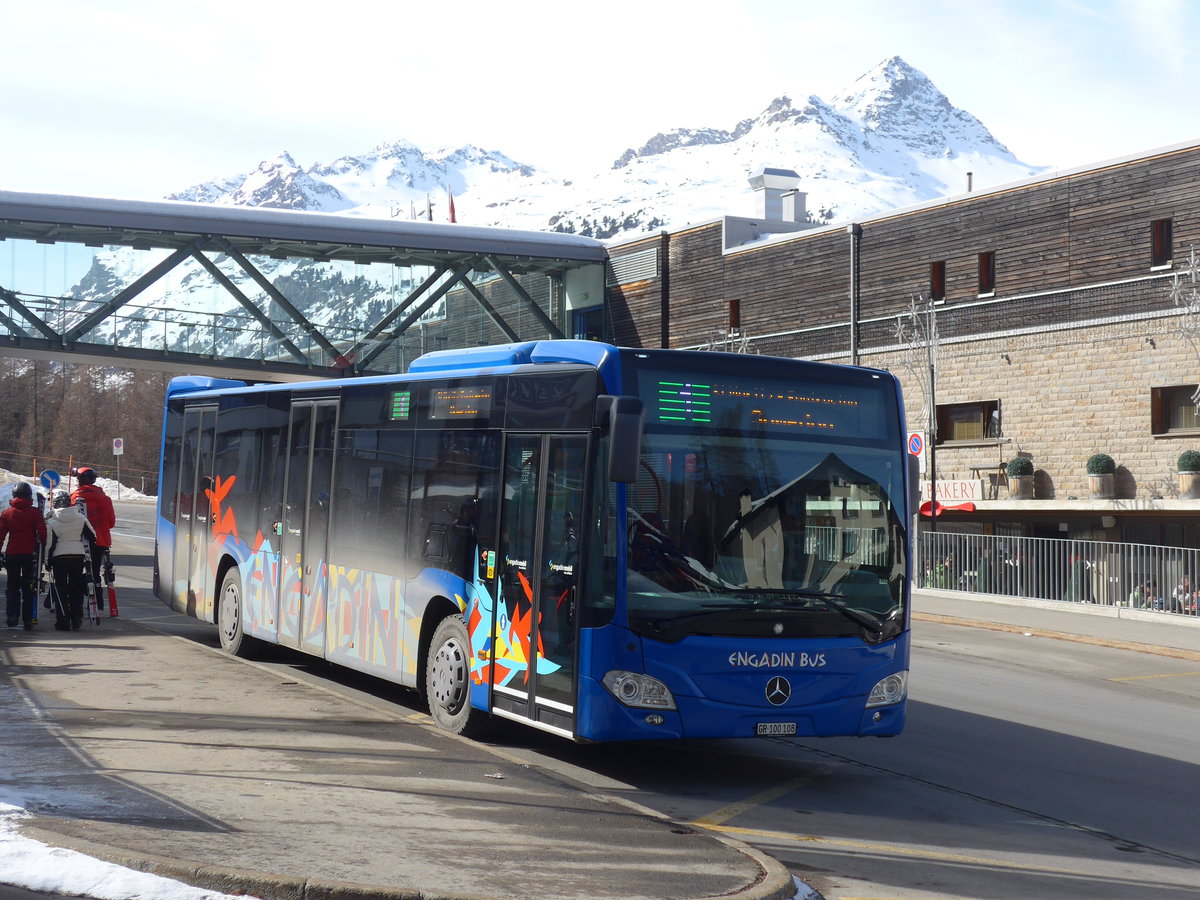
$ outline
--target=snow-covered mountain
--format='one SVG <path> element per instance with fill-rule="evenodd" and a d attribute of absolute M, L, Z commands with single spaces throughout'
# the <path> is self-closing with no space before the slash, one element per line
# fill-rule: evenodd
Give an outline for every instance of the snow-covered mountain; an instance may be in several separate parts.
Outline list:
<path fill-rule="evenodd" d="M 677 129 L 654 135 L 637 148 L 626 149 L 605 171 L 569 178 L 476 146 L 427 153 L 409 142 L 398 141 L 304 169 L 286 152 L 260 163 L 253 171 L 194 186 L 169 198 L 222 205 L 266 207 L 384 218 L 429 218 L 445 223 L 452 195 L 459 223 L 576 233 L 604 239 L 619 239 L 721 217 L 761 215 L 760 202 L 746 180 L 764 167 L 794 169 L 800 176 L 812 222 L 846 221 L 964 191 L 969 171 L 979 189 L 1028 177 L 1042 171 L 1020 161 L 973 116 L 955 107 L 924 75 L 898 58 L 888 59 L 828 101 L 812 95 L 799 104 L 784 95 L 729 130 L 714 127 Z M 218 341 L 226 354 L 251 356 L 287 351 L 286 345 L 261 346 L 263 331 L 228 292 L 213 289 L 213 277 L 191 260 L 172 269 L 140 292 L 113 324 L 111 339 L 124 344 L 209 353 Z M 262 258 L 255 265 L 321 332 L 339 345 L 349 346 L 414 287 L 403 271 L 338 262 Z M 155 258 L 129 247 L 102 251 L 72 292 L 80 317 L 138 279 Z M 230 281 L 252 297 L 262 292 L 246 273 L 226 259 L 216 261 Z M 271 318 L 293 340 L 306 340 L 287 314 L 272 307 Z M 444 315 L 439 305 L 425 313 L 431 321 Z"/>
<path fill-rule="evenodd" d="M 746 178 L 763 167 L 792 169 L 800 175 L 815 222 L 845 221 L 963 191 L 970 171 L 976 188 L 1025 178 L 1045 170 L 1020 161 L 972 115 L 952 105 L 924 74 L 897 57 L 886 60 L 828 101 L 812 95 L 799 104 L 784 95 L 728 131 L 717 127 L 677 129 L 654 135 L 640 147 L 624 150 L 607 170 L 582 177 L 567 177 L 472 145 L 427 153 L 409 142 L 399 141 L 303 170 L 286 152 L 259 164 L 254 171 L 187 188 L 169 198 L 229 205 L 248 205 L 382 217 L 425 217 L 431 210 L 434 221 L 447 221 L 448 198 L 453 195 L 458 221 L 471 224 L 578 233 L 601 238 L 629 236 L 730 215 L 756 215 L 759 210 Z"/>

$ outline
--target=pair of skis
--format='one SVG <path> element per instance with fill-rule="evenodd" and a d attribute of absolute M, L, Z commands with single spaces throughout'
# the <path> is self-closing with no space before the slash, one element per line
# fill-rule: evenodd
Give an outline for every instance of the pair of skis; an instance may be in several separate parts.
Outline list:
<path fill-rule="evenodd" d="M 100 614 L 103 610 L 104 604 L 103 598 L 99 596 L 102 583 L 94 578 L 93 557 L 94 547 L 90 541 L 85 541 L 85 570 L 87 590 L 86 600 L 88 613 L 93 625 L 100 625 Z M 109 618 L 119 616 L 115 588 L 115 575 L 108 550 L 106 548 L 101 566 L 103 582 L 107 592 Z"/>

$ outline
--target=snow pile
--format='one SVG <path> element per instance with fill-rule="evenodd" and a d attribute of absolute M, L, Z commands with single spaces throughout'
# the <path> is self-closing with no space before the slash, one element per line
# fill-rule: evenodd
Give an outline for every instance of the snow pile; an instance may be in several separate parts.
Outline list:
<path fill-rule="evenodd" d="M 145 494 L 109 478 L 98 477 L 96 483 L 109 497 L 115 500 L 153 503 L 157 500 L 154 496 Z M 38 479 L 0 468 L 0 503 L 6 505 L 12 496 L 11 489 L 17 482 L 28 482 L 37 493 L 43 494 L 47 493 Z M 66 490 L 69 486 L 65 476 L 58 489 Z M 70 479 L 70 489 L 74 490 L 78 485 L 75 479 Z"/>
<path fill-rule="evenodd" d="M 140 872 L 92 858 L 70 850 L 55 848 L 38 841 L 20 836 L 17 824 L 27 814 L 23 808 L 0 801 L 0 885 L 8 884 L 36 891 L 93 898 L 97 900 L 236 900 L 233 896 L 193 887 L 174 880 Z"/>

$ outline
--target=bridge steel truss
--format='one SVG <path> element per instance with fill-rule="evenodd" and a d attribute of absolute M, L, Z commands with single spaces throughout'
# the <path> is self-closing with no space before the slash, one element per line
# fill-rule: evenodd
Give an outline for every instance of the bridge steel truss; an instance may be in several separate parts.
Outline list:
<path fill-rule="evenodd" d="M 571 311 L 603 299 L 606 250 L 600 242 L 577 236 L 262 208 L 208 206 L 195 203 L 126 201 L 0 191 L 0 355 L 279 381 L 396 372 L 425 350 L 565 336 Z M 62 247 L 62 276 L 45 256 Z"/>

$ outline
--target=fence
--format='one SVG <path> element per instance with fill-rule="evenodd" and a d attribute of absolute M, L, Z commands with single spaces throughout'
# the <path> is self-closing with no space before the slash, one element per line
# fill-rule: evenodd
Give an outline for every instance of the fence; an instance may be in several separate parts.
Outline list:
<path fill-rule="evenodd" d="M 1132 607 L 1182 615 L 1197 615 L 1197 578 L 1200 574 L 1200 550 L 1139 544 L 1021 537 L 927 532 L 919 536 L 922 565 L 916 580 L 918 586 L 1049 600 Z"/>

